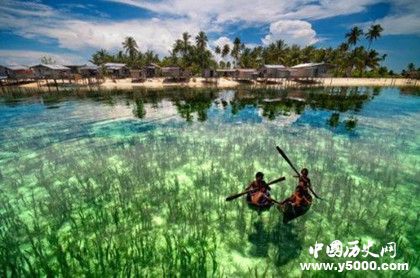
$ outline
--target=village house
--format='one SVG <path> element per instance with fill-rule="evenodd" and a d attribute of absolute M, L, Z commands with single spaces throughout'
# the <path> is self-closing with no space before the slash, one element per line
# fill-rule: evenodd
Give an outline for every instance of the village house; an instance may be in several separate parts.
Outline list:
<path fill-rule="evenodd" d="M 19 65 L 10 65 L 8 66 L 0 66 L 0 78 L 5 79 L 14 79 L 19 80 L 17 79 L 25 80 L 34 78 L 34 74 L 32 70 L 28 67 Z"/>
<path fill-rule="evenodd" d="M 132 82 L 144 82 L 146 79 L 145 71 L 140 69 L 130 69 L 130 76 L 132 80 Z"/>
<path fill-rule="evenodd" d="M 189 79 L 190 75 L 191 74 L 187 71 L 181 68 L 176 66 L 171 66 L 173 67 L 165 67 L 161 68 L 162 76 L 168 79 L 184 80 Z"/>
<path fill-rule="evenodd" d="M 85 66 L 87 65 L 85 64 L 81 65 L 63 65 L 66 67 L 70 69 L 71 74 L 80 74 L 80 68 L 84 67 Z"/>
<path fill-rule="evenodd" d="M 154 63 L 149 63 L 151 64 L 146 65 L 143 69 L 144 74 L 146 78 L 153 78 L 159 76 L 161 69 L 162 68 L 158 65 Z"/>
<path fill-rule="evenodd" d="M 287 78 L 290 76 L 290 72 L 289 69 L 282 65 L 263 65 L 259 70 L 259 77 L 266 78 L 266 79 L 273 78 Z"/>
<path fill-rule="evenodd" d="M 232 78 L 235 77 L 236 70 L 234 69 L 217 69 L 216 72 L 217 76 L 220 77 Z"/>
<path fill-rule="evenodd" d="M 258 73 L 255 69 L 236 69 L 235 74 L 235 78 L 240 81 L 248 81 L 257 79 Z"/>
<path fill-rule="evenodd" d="M 71 69 L 62 65 L 50 64 L 39 64 L 31 67 L 33 71 L 36 78 L 40 78 L 59 79 L 66 78 L 70 77 L 71 73 Z"/>
<path fill-rule="evenodd" d="M 114 78 L 126 78 L 130 76 L 130 71 L 126 64 L 120 63 L 106 63 L 103 65 L 106 73 Z"/>
<path fill-rule="evenodd" d="M 78 72 L 82 77 L 87 78 L 99 77 L 100 75 L 100 69 L 98 66 L 94 65 L 86 65 L 84 66 L 79 68 L 78 71 Z"/>
<path fill-rule="evenodd" d="M 299 64 L 294 66 L 290 68 L 290 76 L 293 78 L 307 78 L 324 77 L 330 67 L 331 66 L 325 63 L 302 63 L 304 64 Z"/>
<path fill-rule="evenodd" d="M 218 77 L 218 72 L 214 69 L 212 69 L 208 68 L 203 71 L 202 76 L 204 78 L 214 78 Z"/>

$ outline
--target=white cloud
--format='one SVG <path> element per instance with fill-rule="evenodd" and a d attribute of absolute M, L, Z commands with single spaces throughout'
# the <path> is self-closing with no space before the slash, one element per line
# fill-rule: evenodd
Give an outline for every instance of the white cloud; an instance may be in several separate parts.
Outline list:
<path fill-rule="evenodd" d="M 215 47 L 218 46 L 222 49 L 224 46 L 225 45 L 229 45 L 230 49 L 231 48 L 233 47 L 233 41 L 229 38 L 225 36 L 223 36 L 211 42 L 210 41 L 210 45 Z"/>
<path fill-rule="evenodd" d="M 44 36 L 57 39 L 60 47 L 72 49 L 96 48 L 113 49 L 121 48 L 122 41 L 128 36 L 133 36 L 136 40 L 141 50 L 144 51 L 148 49 L 152 49 L 160 54 L 167 55 L 171 46 L 177 38 L 180 38 L 181 34 L 187 30 L 191 33 L 197 33 L 199 30 L 198 26 L 192 25 L 189 21 L 179 20 L 170 20 L 162 21 L 158 19 L 154 20 L 134 20 L 119 22 L 90 22 L 78 20 L 66 20 L 59 28 L 47 26 L 33 26 L 19 32 L 24 36 L 31 37 L 35 35 Z"/>
<path fill-rule="evenodd" d="M 254 1 L 244 0 L 232 0 L 228 1 L 220 0 L 162 0 L 158 1 L 150 0 L 107 0 L 109 1 L 121 3 L 138 7 L 160 14 L 179 16 L 188 18 L 194 21 L 202 22 L 209 28 L 222 30 L 226 24 L 237 23 L 247 26 L 254 24 L 269 24 L 277 22 L 281 20 L 305 20 L 303 21 L 322 19 L 343 15 L 349 15 L 366 11 L 367 7 L 379 3 L 387 3 L 391 5 L 391 9 L 388 16 L 378 22 L 383 23 L 385 29 L 384 34 L 419 34 L 420 16 L 420 6 L 417 0 L 320 0 L 316 1 L 310 0 L 291 0 L 287 1 L 271 0 L 258 0 Z"/>
<path fill-rule="evenodd" d="M 212 50 L 211 50 L 217 62 L 218 61 L 224 60 L 225 62 L 230 61 L 232 60 L 230 56 L 228 55 L 222 58 L 221 54 L 217 54 L 214 52 L 214 48 L 217 46 L 219 46 L 222 51 L 224 46 L 225 45 L 229 45 L 230 49 L 234 48 L 233 47 L 233 42 L 230 38 L 223 36 L 215 40 L 210 42 L 209 44 Z"/>
<path fill-rule="evenodd" d="M 263 45 L 279 39 L 283 39 L 290 44 L 309 45 L 320 40 L 308 20 L 313 20 L 351 14 L 365 11 L 368 6 L 381 2 L 391 3 L 391 9 L 388 16 L 376 21 L 385 28 L 384 34 L 413 34 L 420 35 L 420 23 L 418 19 L 420 15 L 420 7 L 417 0 L 306 0 L 291 0 L 287 1 L 271 0 L 257 0 L 253 1 L 245 0 L 201 0 L 104 0 L 138 7 L 152 12 L 156 18 L 146 18 L 127 20 L 118 20 L 94 16 L 94 6 L 82 5 L 77 8 L 92 9 L 90 16 L 71 13 L 71 7 L 53 8 L 38 1 L 31 1 L 3 0 L 0 9 L 0 30 L 10 32 L 24 37 L 39 40 L 56 40 L 61 48 L 83 51 L 104 48 L 108 50 L 114 50 L 121 47 L 121 43 L 126 36 L 133 36 L 137 41 L 141 50 L 151 49 L 162 55 L 166 55 L 174 42 L 185 30 L 194 35 L 200 30 L 222 34 L 233 24 L 240 27 L 247 27 L 270 26 L 269 32 L 262 40 Z M 221 37 L 209 44 L 212 46 L 223 41 L 232 43 L 227 37 Z"/>
<path fill-rule="evenodd" d="M 0 50 L 0 64 L 11 65 L 17 64 L 20 65 L 28 65 L 28 66 L 40 63 L 40 59 L 45 56 L 51 57 L 59 64 L 84 64 L 88 62 L 80 56 L 69 54 L 58 54 L 40 51 L 16 50 Z"/>
<path fill-rule="evenodd" d="M 100 20 L 75 19 L 68 15 L 58 10 L 50 10 L 47 5 L 38 4 L 31 7 L 32 11 L 29 13 L 24 13 L 20 10 L 27 8 L 26 4 L 14 1 L 7 1 L 10 5 L 6 8 L 0 9 L 0 30 L 7 30 L 26 38 L 35 38 L 39 40 L 47 38 L 57 40 L 59 46 L 66 49 L 80 50 L 88 48 L 114 50 L 121 47 L 122 42 L 126 36 L 132 36 L 136 39 L 141 50 L 143 51 L 151 49 L 162 55 L 167 55 L 170 48 L 176 39 L 181 37 L 182 32 L 188 31 L 191 34 L 196 34 L 203 26 L 199 23 L 187 18 L 177 18 L 161 19 L 157 18 L 117 21 L 113 21 L 101 18 Z M 48 11 L 48 16 L 43 16 Z"/>
<path fill-rule="evenodd" d="M 408 15 L 388 16 L 375 22 L 380 24 L 384 29 L 383 35 L 387 35 L 413 34 L 420 36 L 420 24 L 419 15 L 411 14 L 406 14 Z"/>
<path fill-rule="evenodd" d="M 280 39 L 283 39 L 286 43 L 291 44 L 296 44 L 304 46 L 316 43 L 318 40 L 316 36 L 316 32 L 312 28 L 311 24 L 308 22 L 300 20 L 280 20 L 270 24 L 269 34 L 266 35 L 262 40 L 263 44 L 267 45 Z"/>
<path fill-rule="evenodd" d="M 179 16 L 186 16 L 192 18 L 199 18 L 206 21 L 214 23 L 244 22 L 259 23 L 267 23 L 287 18 L 291 19 L 317 19 L 345 14 L 349 14 L 365 10 L 367 6 L 374 4 L 378 2 L 383 2 L 388 0 L 321 0 L 317 1 L 307 0 L 291 0 L 287 1 L 271 0 L 258 0 L 254 1 L 244 0 L 232 0 L 228 1 L 222 0 L 204 0 L 200 1 L 194 0 L 163 0 L 159 1 L 149 0 L 108 0 L 138 7 L 155 12 Z"/>
<path fill-rule="evenodd" d="M 393 13 L 375 21 L 374 24 L 380 24 L 384 28 L 383 35 L 387 35 L 414 34 L 420 37 L 420 6 L 418 0 L 394 0 L 392 2 L 393 6 L 392 10 L 394 11 Z M 369 22 L 365 25 L 373 23 L 374 22 Z"/>

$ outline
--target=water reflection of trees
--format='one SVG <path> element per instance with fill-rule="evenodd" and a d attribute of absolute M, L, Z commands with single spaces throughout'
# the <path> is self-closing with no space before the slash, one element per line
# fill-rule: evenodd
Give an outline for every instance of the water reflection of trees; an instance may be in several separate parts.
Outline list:
<path fill-rule="evenodd" d="M 323 110 L 332 111 L 331 118 L 326 122 L 332 127 L 337 127 L 340 123 L 340 113 L 349 112 L 356 113 L 362 110 L 364 104 L 374 98 L 380 92 L 375 88 L 368 88 L 360 89 L 356 87 L 352 88 L 331 88 L 307 89 L 271 90 L 249 90 L 237 91 L 234 101 L 231 102 L 233 115 L 248 105 L 262 110 L 262 116 L 270 120 L 274 120 L 279 116 L 289 116 L 293 114 L 301 114 L 305 109 L 309 108 L 313 110 Z M 357 119 L 353 116 L 344 121 L 346 130 L 350 130 L 354 129 L 357 123 Z"/>
<path fill-rule="evenodd" d="M 409 95 L 416 96 L 420 96 L 420 89 L 418 87 L 412 86 L 413 87 L 409 86 L 411 87 L 401 87 L 400 89 L 400 93 L 403 95 Z"/>
<path fill-rule="evenodd" d="M 128 91 L 121 90 L 93 91 L 80 91 L 60 93 L 36 93 L 32 95 L 33 100 L 37 100 L 44 105 L 58 105 L 59 102 L 74 99 L 86 98 L 98 102 L 102 102 L 109 105 L 113 105 L 123 98 L 127 105 L 132 105 L 134 117 L 143 118 L 146 112 L 144 105 L 148 104 L 157 109 L 163 100 L 170 100 L 176 108 L 179 115 L 185 120 L 190 122 L 195 120 L 203 122 L 207 120 L 209 110 L 213 105 L 225 109 L 230 108 L 230 112 L 234 115 L 246 108 L 252 108 L 261 110 L 261 115 L 269 120 L 274 120 L 280 116 L 289 116 L 293 114 L 302 114 L 305 109 L 332 111 L 331 117 L 326 123 L 332 127 L 337 127 L 340 122 L 340 114 L 346 112 L 357 113 L 362 109 L 364 104 L 374 98 L 380 91 L 379 87 L 367 88 L 341 88 L 281 89 L 269 89 L 243 88 L 235 90 L 232 97 L 228 99 L 223 98 L 220 90 L 212 89 L 167 88 L 162 90 L 140 89 Z M 13 107 L 24 95 L 16 92 L 2 97 L 2 103 Z M 353 129 L 358 121 L 353 117 L 343 122 L 347 129 Z"/>

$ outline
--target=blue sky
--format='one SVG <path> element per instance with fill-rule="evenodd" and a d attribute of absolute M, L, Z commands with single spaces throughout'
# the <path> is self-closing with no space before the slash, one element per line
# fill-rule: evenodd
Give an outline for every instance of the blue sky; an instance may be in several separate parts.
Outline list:
<path fill-rule="evenodd" d="M 264 45 L 279 39 L 283 39 L 290 44 L 295 43 L 303 46 L 311 44 L 324 47 L 335 47 L 344 40 L 344 35 L 352 26 L 357 25 L 365 29 L 372 23 L 380 23 L 384 28 L 383 36 L 372 45 L 382 54 L 388 55 L 384 65 L 394 70 L 399 71 L 412 61 L 420 68 L 420 5 L 418 0 L 259 0 L 252 1 L 246 0 L 202 0 L 125 0 L 61 1 L 44 0 L 32 1 L 2 0 L 0 8 L 0 64 L 37 64 L 42 56 L 50 55 L 60 63 L 86 63 L 94 51 L 101 48 L 114 51 L 120 48 L 122 40 L 127 36 L 133 36 L 137 41 L 142 51 L 150 49 L 162 56 L 167 54 L 175 39 L 179 38 L 183 32 L 187 31 L 193 35 L 202 30 L 208 33 L 210 47 L 230 43 L 237 35 L 248 45 Z"/>

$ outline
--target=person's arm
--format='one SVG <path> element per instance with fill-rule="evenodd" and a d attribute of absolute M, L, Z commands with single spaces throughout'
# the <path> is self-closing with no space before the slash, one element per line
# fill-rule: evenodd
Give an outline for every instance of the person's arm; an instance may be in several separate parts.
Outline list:
<path fill-rule="evenodd" d="M 245 189 L 245 191 L 247 191 L 251 189 L 253 187 L 254 183 L 255 182 L 251 182 Z"/>

